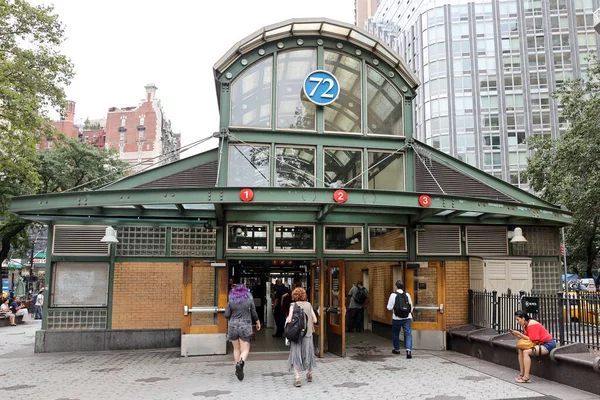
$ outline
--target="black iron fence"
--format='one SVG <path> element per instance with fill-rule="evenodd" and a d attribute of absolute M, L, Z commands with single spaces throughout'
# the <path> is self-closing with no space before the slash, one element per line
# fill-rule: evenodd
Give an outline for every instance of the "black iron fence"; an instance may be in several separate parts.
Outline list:
<path fill-rule="evenodd" d="M 534 319 L 542 323 L 555 339 L 559 345 L 574 343 L 583 343 L 595 349 L 600 349 L 600 292 L 571 292 L 566 296 L 562 291 L 555 294 L 529 294 L 524 292 L 499 294 L 495 291 L 477 291 L 469 290 L 469 323 L 479 327 L 491 328 L 501 333 L 505 333 L 512 329 L 520 329 L 515 320 L 514 315 L 517 310 L 524 310 Z"/>

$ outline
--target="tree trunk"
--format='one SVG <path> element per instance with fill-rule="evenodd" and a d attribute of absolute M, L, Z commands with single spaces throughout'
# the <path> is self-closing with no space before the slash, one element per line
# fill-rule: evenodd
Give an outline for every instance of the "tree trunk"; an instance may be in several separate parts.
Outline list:
<path fill-rule="evenodd" d="M 597 255 L 595 239 L 596 239 L 596 233 L 598 226 L 599 218 L 597 215 L 594 219 L 591 233 L 588 239 L 588 242 L 586 248 L 586 271 L 587 277 L 591 278 L 593 277 L 592 272 L 594 265 L 595 267 L 596 255 Z"/>
<path fill-rule="evenodd" d="M 3 227 L 6 231 L 2 233 L 0 255 L 0 265 L 6 260 L 10 251 L 11 247 L 11 240 L 24 229 L 30 224 L 23 222 L 10 226 Z"/>

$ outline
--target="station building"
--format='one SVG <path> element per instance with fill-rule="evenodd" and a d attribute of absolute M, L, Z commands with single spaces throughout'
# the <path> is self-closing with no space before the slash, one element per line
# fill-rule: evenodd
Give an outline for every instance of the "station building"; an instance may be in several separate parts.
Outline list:
<path fill-rule="evenodd" d="M 226 321 L 223 316 L 230 282 L 248 284 L 254 292 L 256 305 L 267 329 L 271 326 L 270 295 L 275 278 L 306 287 L 319 318 L 314 339 L 318 355 L 330 352 L 343 356 L 351 343 L 346 334 L 347 294 L 354 282 L 363 281 L 370 293 L 363 324 L 368 335 L 390 337 L 392 313 L 385 308 L 395 280 L 403 280 L 414 301 L 414 349 L 445 349 L 447 329 L 468 322 L 468 289 L 544 291 L 558 290 L 560 275 L 558 227 L 572 223 L 572 216 L 563 210 L 414 139 L 412 117 L 417 79 L 401 59 L 374 37 L 357 27 L 326 19 L 288 20 L 259 30 L 234 45 L 213 67 L 220 117 L 218 148 L 123 179 L 96 191 L 58 193 L 14 198 L 11 209 L 21 217 L 49 224 L 44 320 L 36 336 L 36 352 L 181 347 L 182 356 L 226 353 Z M 114 228 L 118 243 L 103 243 L 108 227 Z M 512 235 L 528 240 L 512 246 Z"/>

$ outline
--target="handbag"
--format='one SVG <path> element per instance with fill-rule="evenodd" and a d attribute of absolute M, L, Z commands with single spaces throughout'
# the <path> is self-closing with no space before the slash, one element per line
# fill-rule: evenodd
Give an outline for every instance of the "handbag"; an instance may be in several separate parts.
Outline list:
<path fill-rule="evenodd" d="M 533 348 L 537 343 L 528 339 L 519 339 L 516 344 L 517 348 L 521 350 L 525 350 Z"/>

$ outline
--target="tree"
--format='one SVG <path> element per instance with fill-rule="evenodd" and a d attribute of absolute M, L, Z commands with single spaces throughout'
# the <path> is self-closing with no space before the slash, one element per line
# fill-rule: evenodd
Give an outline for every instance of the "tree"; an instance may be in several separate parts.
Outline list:
<path fill-rule="evenodd" d="M 73 67 L 71 62 L 57 50 L 64 40 L 64 28 L 50 6 L 32 6 L 23 0 L 0 0 L 0 241 L 2 245 L 0 252 L 0 264 L 8 255 L 11 244 L 24 243 L 23 229 L 28 223 L 8 213 L 9 201 L 10 196 L 36 193 L 39 183 L 39 176 L 34 166 L 36 159 L 36 146 L 44 136 L 51 136 L 54 132 L 47 114 L 53 110 L 63 110 L 65 101 L 64 87 L 68 85 L 73 76 Z"/>
<path fill-rule="evenodd" d="M 600 63 L 594 57 L 590 62 L 587 77 L 567 82 L 554 94 L 563 108 L 562 115 L 569 122 L 569 127 L 561 137 L 553 139 L 543 136 L 533 136 L 527 142 L 535 151 L 533 157 L 529 158 L 525 174 L 529 181 L 531 188 L 547 201 L 561 205 L 573 212 L 575 224 L 566 230 L 569 265 L 591 277 L 596 258 L 599 254 L 600 232 L 600 148 Z"/>

